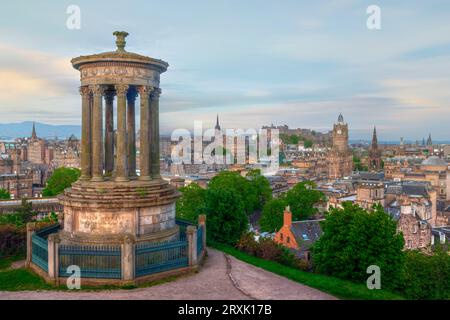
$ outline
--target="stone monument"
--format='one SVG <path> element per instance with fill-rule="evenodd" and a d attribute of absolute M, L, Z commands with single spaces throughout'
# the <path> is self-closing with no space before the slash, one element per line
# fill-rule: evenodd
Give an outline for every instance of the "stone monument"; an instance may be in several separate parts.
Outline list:
<path fill-rule="evenodd" d="M 62 194 L 59 198 L 64 207 L 64 227 L 60 234 L 61 244 L 117 244 L 123 242 L 124 237 L 131 236 L 138 242 L 175 240 L 179 234 L 179 229 L 175 222 L 175 202 L 180 193 L 160 176 L 159 149 L 159 118 L 160 74 L 167 70 L 168 62 L 125 51 L 127 33 L 115 31 L 117 49 L 115 51 L 77 57 L 71 60 L 73 67 L 80 71 L 81 83 L 80 89 L 82 110 L 81 169 L 81 178 Z M 139 168 L 136 167 L 136 103 L 138 97 L 139 103 Z M 115 104 L 117 109 L 116 121 L 114 121 Z"/>

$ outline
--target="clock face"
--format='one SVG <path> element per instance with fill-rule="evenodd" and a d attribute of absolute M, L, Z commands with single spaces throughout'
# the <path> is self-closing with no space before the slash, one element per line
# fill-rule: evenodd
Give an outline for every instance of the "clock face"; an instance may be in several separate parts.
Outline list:
<path fill-rule="evenodd" d="M 342 130 L 340 129 L 338 129 L 337 132 L 337 134 L 340 134 L 338 135 L 342 134 Z"/>

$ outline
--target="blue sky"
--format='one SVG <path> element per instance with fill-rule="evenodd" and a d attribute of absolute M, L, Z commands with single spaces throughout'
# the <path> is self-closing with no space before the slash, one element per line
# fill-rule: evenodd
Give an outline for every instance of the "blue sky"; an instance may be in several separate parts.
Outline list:
<path fill-rule="evenodd" d="M 435 140 L 449 140 L 450 100 L 450 1 L 356 1 L 351 0 L 317 1 L 196 0 L 184 1 L 17 1 L 2 4 L 0 15 L 0 122 L 31 120 L 56 124 L 76 124 L 80 122 L 79 74 L 69 65 L 72 57 L 115 49 L 112 31 L 128 30 L 127 50 L 163 59 L 171 65 L 161 79 L 161 128 L 165 133 L 177 128 L 192 128 L 194 120 L 203 120 L 205 125 L 213 125 L 217 112 L 224 127 L 256 127 L 272 123 L 328 131 L 341 111 L 349 124 L 351 138 L 370 138 L 372 127 L 376 124 L 380 140 L 398 140 L 400 136 L 412 140 L 421 139 L 431 133 Z M 81 8 L 81 30 L 66 29 L 66 9 L 73 3 Z M 381 8 L 381 30 L 368 30 L 366 8 L 374 3 Z"/>

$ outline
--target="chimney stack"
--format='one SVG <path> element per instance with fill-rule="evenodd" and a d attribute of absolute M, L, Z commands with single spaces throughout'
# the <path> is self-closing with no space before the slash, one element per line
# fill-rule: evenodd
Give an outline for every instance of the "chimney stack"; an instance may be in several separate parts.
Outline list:
<path fill-rule="evenodd" d="M 290 210 L 290 206 L 287 206 L 285 209 L 283 219 L 285 227 L 286 226 L 290 227 L 292 223 L 292 214 Z"/>

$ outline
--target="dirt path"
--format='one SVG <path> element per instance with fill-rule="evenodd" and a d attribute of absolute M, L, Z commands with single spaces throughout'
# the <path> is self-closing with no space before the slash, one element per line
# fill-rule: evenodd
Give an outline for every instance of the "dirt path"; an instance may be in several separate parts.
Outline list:
<path fill-rule="evenodd" d="M 227 300 L 270 299 L 336 299 L 336 298 L 320 291 L 300 284 L 261 269 L 238 260 L 233 257 L 224 255 L 222 252 L 209 248 L 207 261 L 199 273 L 183 277 L 174 281 L 150 287 L 130 290 L 116 290 L 81 292 L 77 291 L 32 291 L 10 292 L 0 292 L 0 300 L 9 299 L 28 299 L 53 300 L 74 299 L 78 300 L 89 299 L 99 300 L 104 299 L 133 299 L 150 300 L 154 299 L 169 300 L 173 299 L 206 300 L 222 299 Z"/>

